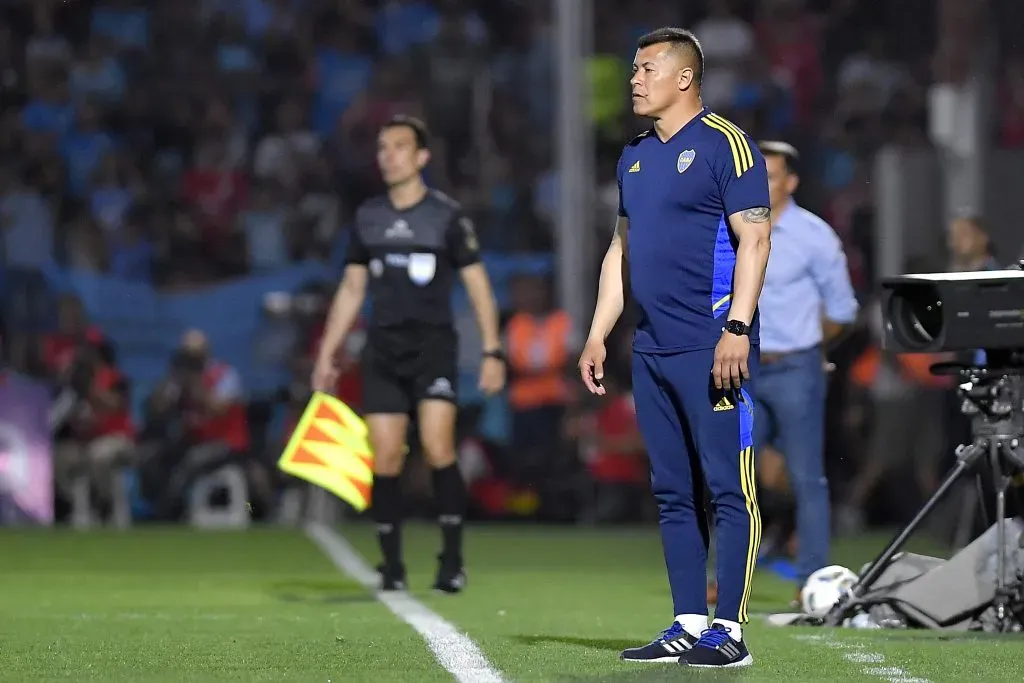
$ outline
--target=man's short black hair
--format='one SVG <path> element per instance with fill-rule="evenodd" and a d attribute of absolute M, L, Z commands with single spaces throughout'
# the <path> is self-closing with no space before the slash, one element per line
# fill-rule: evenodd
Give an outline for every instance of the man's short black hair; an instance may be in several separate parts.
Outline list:
<path fill-rule="evenodd" d="M 799 151 L 791 144 L 783 141 L 771 140 L 759 142 L 758 146 L 764 156 L 777 156 L 783 159 L 787 173 L 796 174 L 800 158 Z"/>
<path fill-rule="evenodd" d="M 654 45 L 664 43 L 670 44 L 672 48 L 684 52 L 691 60 L 696 84 L 701 87 L 704 71 L 704 57 L 702 48 L 698 39 L 690 30 L 674 27 L 662 27 L 640 37 L 637 44 L 639 50 Z"/>
<path fill-rule="evenodd" d="M 392 117 L 381 127 L 382 131 L 388 129 L 402 127 L 409 128 L 413 133 L 418 149 L 429 149 L 430 135 L 429 130 L 425 122 L 418 118 L 413 116 L 399 114 Z"/>

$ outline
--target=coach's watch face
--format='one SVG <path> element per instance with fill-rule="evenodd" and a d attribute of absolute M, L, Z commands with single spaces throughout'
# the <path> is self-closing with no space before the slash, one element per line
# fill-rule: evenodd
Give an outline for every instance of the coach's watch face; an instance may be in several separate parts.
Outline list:
<path fill-rule="evenodd" d="M 736 335 L 747 335 L 749 328 L 744 322 L 732 320 L 727 322 L 725 329 L 729 332 Z"/>

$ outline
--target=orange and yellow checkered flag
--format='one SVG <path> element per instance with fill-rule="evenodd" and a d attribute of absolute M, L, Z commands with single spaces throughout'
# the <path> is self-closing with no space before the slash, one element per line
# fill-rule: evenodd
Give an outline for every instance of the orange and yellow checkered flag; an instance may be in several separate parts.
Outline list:
<path fill-rule="evenodd" d="M 373 457 L 367 438 L 367 426 L 343 401 L 318 391 L 310 400 L 278 463 L 278 468 L 286 473 L 308 481 L 333 493 L 359 511 L 364 511 L 370 504 L 373 476 Z"/>

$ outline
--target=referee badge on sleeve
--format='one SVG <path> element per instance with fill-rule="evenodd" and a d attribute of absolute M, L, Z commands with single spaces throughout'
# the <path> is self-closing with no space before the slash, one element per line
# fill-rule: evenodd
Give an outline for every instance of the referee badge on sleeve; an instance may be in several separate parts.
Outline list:
<path fill-rule="evenodd" d="M 431 282 L 436 272 L 436 258 L 435 254 L 429 253 L 414 253 L 409 255 L 408 272 L 411 281 L 418 286 L 425 286 Z"/>
<path fill-rule="evenodd" d="M 677 157 L 677 170 L 680 174 L 688 169 L 695 159 L 696 154 L 694 150 L 685 150 Z"/>
<path fill-rule="evenodd" d="M 460 225 L 463 229 L 465 245 L 468 251 L 475 252 L 479 250 L 479 244 L 472 220 L 467 217 L 462 217 L 459 221 Z"/>

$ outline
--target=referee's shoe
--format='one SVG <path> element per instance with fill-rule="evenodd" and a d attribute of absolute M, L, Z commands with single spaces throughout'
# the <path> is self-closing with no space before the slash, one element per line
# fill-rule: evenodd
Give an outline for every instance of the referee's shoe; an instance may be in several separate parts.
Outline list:
<path fill-rule="evenodd" d="M 730 630 L 724 625 L 716 623 L 703 632 L 691 649 L 681 656 L 678 661 L 679 665 L 701 668 L 736 668 L 749 666 L 753 663 L 753 659 L 742 640 L 734 640 L 730 634 Z"/>
<path fill-rule="evenodd" d="M 674 621 L 670 627 L 666 629 L 652 642 L 643 646 L 624 650 L 620 655 L 620 660 L 632 662 L 677 662 L 681 656 L 692 648 L 698 639 L 684 630 L 679 622 Z"/>
<path fill-rule="evenodd" d="M 439 566 L 433 587 L 434 590 L 440 592 L 448 594 L 456 594 L 461 592 L 465 587 L 467 579 L 461 558 L 451 558 L 441 555 L 439 558 Z"/>
<path fill-rule="evenodd" d="M 406 574 L 404 566 L 400 565 L 389 565 L 385 563 L 378 566 L 377 569 L 379 581 L 379 589 L 386 592 L 397 591 L 403 591 L 407 589 Z"/>

